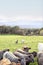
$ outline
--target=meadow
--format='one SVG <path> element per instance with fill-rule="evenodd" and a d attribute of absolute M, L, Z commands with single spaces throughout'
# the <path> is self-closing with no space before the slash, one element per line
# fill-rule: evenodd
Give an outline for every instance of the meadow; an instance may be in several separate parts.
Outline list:
<path fill-rule="evenodd" d="M 27 46 L 32 48 L 31 49 L 30 52 L 35 51 L 39 52 L 38 51 L 38 48 L 37 47 L 39 42 L 43 42 L 43 36 L 25 36 L 13 35 L 0 35 L 0 50 L 2 50 L 6 48 L 9 48 L 11 52 L 12 52 L 17 49 L 22 49 L 23 46 Z M 35 62 L 30 64 L 31 65 L 37 65 L 37 58 L 35 58 Z M 25 41 L 23 44 L 21 41 L 23 38 Z M 15 43 L 15 42 L 18 38 L 18 44 Z"/>

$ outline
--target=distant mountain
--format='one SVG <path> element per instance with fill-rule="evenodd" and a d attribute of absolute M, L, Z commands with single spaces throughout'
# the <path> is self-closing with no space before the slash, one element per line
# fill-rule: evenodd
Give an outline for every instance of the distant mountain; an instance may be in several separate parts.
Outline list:
<path fill-rule="evenodd" d="M 0 22 L 0 25 L 12 26 L 20 26 L 22 28 L 39 28 L 43 27 L 43 22 L 41 21 L 35 21 L 37 22 L 33 21 L 14 21 L 16 22 L 12 21 L 14 22 Z"/>
<path fill-rule="evenodd" d="M 24 28 L 42 28 L 43 26 L 39 26 L 31 25 L 19 25 L 19 27 Z"/>

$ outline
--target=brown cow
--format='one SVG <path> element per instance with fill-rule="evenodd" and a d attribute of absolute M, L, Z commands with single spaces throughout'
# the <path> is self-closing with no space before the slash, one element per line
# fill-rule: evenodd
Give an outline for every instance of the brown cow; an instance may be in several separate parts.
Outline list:
<path fill-rule="evenodd" d="M 11 63 L 9 59 L 3 58 L 5 59 L 3 59 L 0 61 L 0 65 L 11 65 Z"/>

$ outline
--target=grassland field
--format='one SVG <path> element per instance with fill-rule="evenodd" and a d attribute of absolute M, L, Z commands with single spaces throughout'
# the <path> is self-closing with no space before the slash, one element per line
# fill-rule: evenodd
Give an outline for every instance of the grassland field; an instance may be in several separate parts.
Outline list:
<path fill-rule="evenodd" d="M 12 52 L 17 49 L 22 49 L 23 46 L 27 46 L 32 48 L 31 49 L 30 52 L 34 51 L 38 51 L 38 48 L 37 47 L 39 42 L 42 42 L 43 44 L 43 36 L 25 36 L 13 35 L 0 35 L 0 50 L 2 50 L 6 48 L 9 48 L 11 52 L 12 50 Z M 35 62 L 30 64 L 31 65 L 37 65 L 37 58 L 35 58 Z M 21 41 L 23 38 L 25 40 L 24 45 Z M 18 38 L 18 44 L 15 43 L 15 42 Z"/>

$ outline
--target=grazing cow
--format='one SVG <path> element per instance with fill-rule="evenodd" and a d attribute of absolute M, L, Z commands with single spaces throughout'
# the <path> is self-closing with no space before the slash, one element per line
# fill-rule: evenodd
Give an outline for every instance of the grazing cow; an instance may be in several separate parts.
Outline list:
<path fill-rule="evenodd" d="M 36 51 L 30 52 L 26 52 L 20 49 L 18 49 L 17 52 L 19 52 L 23 54 L 30 55 L 32 54 L 35 58 L 37 56 L 37 52 Z"/>
<path fill-rule="evenodd" d="M 23 43 L 26 41 L 23 39 L 20 41 Z"/>
<path fill-rule="evenodd" d="M 33 55 L 28 55 L 17 52 L 14 52 L 13 54 L 19 57 L 20 59 L 21 57 L 21 65 L 29 65 L 29 63 L 34 61 L 34 59 Z"/>
<path fill-rule="evenodd" d="M 9 59 L 4 58 L 0 61 L 0 65 L 11 65 L 11 63 Z"/>
<path fill-rule="evenodd" d="M 20 49 L 18 49 L 17 52 L 28 55 L 28 57 L 31 53 L 32 55 L 32 53 L 24 51 Z"/>
<path fill-rule="evenodd" d="M 1 50 L 0 53 L 0 60 L 4 59 L 3 58 L 3 54 L 7 51 L 9 51 L 9 49 L 3 49 L 5 50 Z"/>
<path fill-rule="evenodd" d="M 29 48 L 26 46 L 24 46 L 23 48 L 23 52 L 24 51 L 28 52 L 31 48 Z"/>
<path fill-rule="evenodd" d="M 38 51 L 43 51 L 43 43 L 38 43 Z"/>
<path fill-rule="evenodd" d="M 21 59 L 21 65 L 26 65 L 26 59 L 25 61 L 26 56 L 18 52 L 16 52 L 12 53 Z"/>
<path fill-rule="evenodd" d="M 18 40 L 16 40 L 16 44 L 18 44 Z"/>
<path fill-rule="evenodd" d="M 37 53 L 37 57 L 38 65 L 43 65 L 43 51 Z"/>
<path fill-rule="evenodd" d="M 7 58 L 8 59 L 12 62 L 13 62 L 17 63 L 21 60 L 12 53 L 7 51 L 7 53 L 6 51 L 3 55 L 3 58 Z"/>
<path fill-rule="evenodd" d="M 4 58 L 0 61 L 0 65 L 22 65 L 20 63 L 10 62 L 10 60 L 6 58 Z"/>
<path fill-rule="evenodd" d="M 29 52 L 24 51 L 20 49 L 18 49 L 17 52 L 19 52 L 23 54 L 27 54 L 28 56 Z"/>
<path fill-rule="evenodd" d="M 43 43 L 39 43 L 38 46 L 38 50 L 37 57 L 38 65 L 43 65 Z"/>

